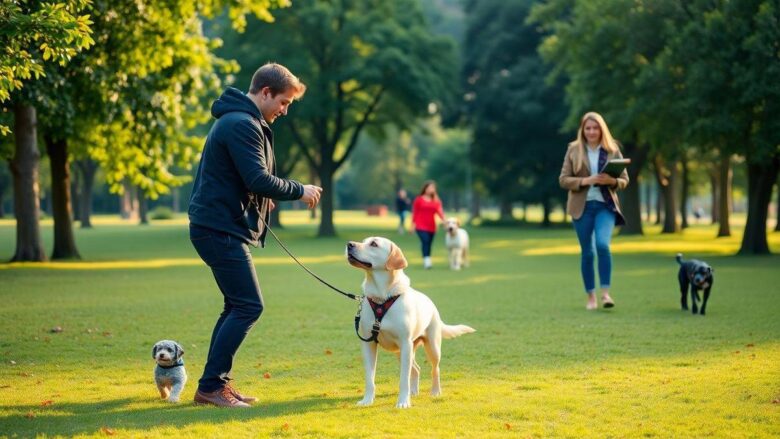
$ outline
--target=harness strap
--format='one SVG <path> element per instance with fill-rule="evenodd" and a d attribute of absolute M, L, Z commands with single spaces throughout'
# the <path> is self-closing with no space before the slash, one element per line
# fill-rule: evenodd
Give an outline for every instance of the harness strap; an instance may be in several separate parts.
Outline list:
<path fill-rule="evenodd" d="M 363 342 L 374 342 L 378 343 L 378 335 L 380 331 L 381 322 L 389 309 L 400 296 L 401 295 L 396 295 L 379 304 L 366 297 L 369 304 L 375 317 L 375 320 L 372 326 L 371 332 L 371 336 L 367 338 L 362 337 L 359 332 L 360 316 L 362 308 L 362 300 L 359 306 L 358 311 L 355 317 L 355 328 L 356 334 Z"/>
<path fill-rule="evenodd" d="M 169 366 L 165 366 L 158 364 L 157 367 L 159 367 L 162 369 L 170 369 L 184 366 L 184 363 L 182 359 L 180 359 L 176 364 Z"/>

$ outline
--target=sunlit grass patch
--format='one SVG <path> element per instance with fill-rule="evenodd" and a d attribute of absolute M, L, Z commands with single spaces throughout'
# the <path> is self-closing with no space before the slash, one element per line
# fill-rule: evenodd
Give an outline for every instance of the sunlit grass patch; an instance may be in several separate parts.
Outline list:
<path fill-rule="evenodd" d="M 362 274 L 344 262 L 345 240 L 380 234 L 396 241 L 408 257 L 411 283 L 433 299 L 446 323 L 472 325 L 478 332 L 443 342 L 442 398 L 430 398 L 430 369 L 420 350 L 421 390 L 409 411 L 394 410 L 398 389 L 398 365 L 394 355 L 380 351 L 375 406 L 356 408 L 364 384 L 359 342 L 353 332 L 354 305 L 308 276 L 270 239 L 266 249 L 252 250 L 267 309 L 235 358 L 234 378 L 239 389 L 262 400 L 252 409 L 237 411 L 194 406 L 191 401 L 207 353 L 210 333 L 222 302 L 214 281 L 189 244 L 186 225 L 181 219 L 146 226 L 109 222 L 89 230 L 76 230 L 82 261 L 35 266 L 1 265 L 0 284 L 0 436 L 41 437 L 476 437 L 780 437 L 780 344 L 779 257 L 732 257 L 740 238 L 715 239 L 713 226 L 697 226 L 677 235 L 660 235 L 652 225 L 642 237 L 615 237 L 613 292 L 617 308 L 585 312 L 575 233 L 571 229 L 503 228 L 472 228 L 472 267 L 458 272 L 448 271 L 442 234 L 434 242 L 434 270 L 422 270 L 417 236 L 397 234 L 395 217 L 368 217 L 361 212 L 338 212 L 336 238 L 315 239 L 317 223 L 302 212 L 287 212 L 279 235 L 301 260 L 330 282 L 348 291 L 359 291 Z M 716 269 L 716 280 L 706 318 L 680 311 L 674 252 L 707 259 Z M 160 401 L 152 379 L 151 345 L 164 337 L 182 342 L 190 380 L 178 406 Z M 11 253 L 14 227 L 0 225 L 0 248 Z M 780 252 L 779 233 L 769 236 L 773 251 Z"/>

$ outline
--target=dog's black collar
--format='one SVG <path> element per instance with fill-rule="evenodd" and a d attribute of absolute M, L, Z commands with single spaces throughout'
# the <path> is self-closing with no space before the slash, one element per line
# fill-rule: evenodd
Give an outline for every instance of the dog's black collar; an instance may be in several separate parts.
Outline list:
<path fill-rule="evenodd" d="M 184 366 L 184 362 L 183 359 L 179 359 L 176 364 L 169 366 L 165 366 L 158 364 L 157 366 L 163 369 L 170 369 L 178 367 Z"/>
<path fill-rule="evenodd" d="M 356 335 L 364 342 L 378 342 L 378 335 L 380 330 L 381 322 L 389 309 L 400 296 L 400 294 L 389 298 L 383 303 L 379 304 L 367 297 L 366 299 L 371 307 L 375 317 L 375 321 L 371 330 L 371 336 L 367 338 L 362 337 L 359 332 L 360 315 L 362 307 L 362 300 L 359 306 L 358 311 L 355 317 L 355 325 Z"/>

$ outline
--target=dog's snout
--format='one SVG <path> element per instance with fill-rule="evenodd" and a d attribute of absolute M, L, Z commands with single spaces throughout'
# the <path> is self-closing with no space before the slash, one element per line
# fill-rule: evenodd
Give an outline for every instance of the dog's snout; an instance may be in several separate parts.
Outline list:
<path fill-rule="evenodd" d="M 347 244 L 347 248 L 349 249 L 353 249 L 356 246 L 354 242 L 353 241 L 349 241 Z"/>

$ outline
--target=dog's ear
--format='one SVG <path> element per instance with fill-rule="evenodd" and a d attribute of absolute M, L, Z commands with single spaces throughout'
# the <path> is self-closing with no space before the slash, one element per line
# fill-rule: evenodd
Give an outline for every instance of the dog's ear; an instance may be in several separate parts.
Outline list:
<path fill-rule="evenodd" d="M 456 218 L 456 225 L 460 228 L 461 226 L 461 222 L 459 218 Z"/>
<path fill-rule="evenodd" d="M 156 358 L 156 354 L 159 348 L 157 344 L 156 343 L 153 347 L 152 352 L 152 358 Z"/>
<path fill-rule="evenodd" d="M 388 257 L 385 268 L 389 271 L 392 270 L 397 270 L 406 268 L 408 266 L 408 262 L 400 249 L 396 244 L 392 244 L 391 251 Z"/>
<path fill-rule="evenodd" d="M 175 344 L 175 358 L 178 359 L 184 354 L 184 351 L 181 345 L 177 343 L 173 343 Z"/>

